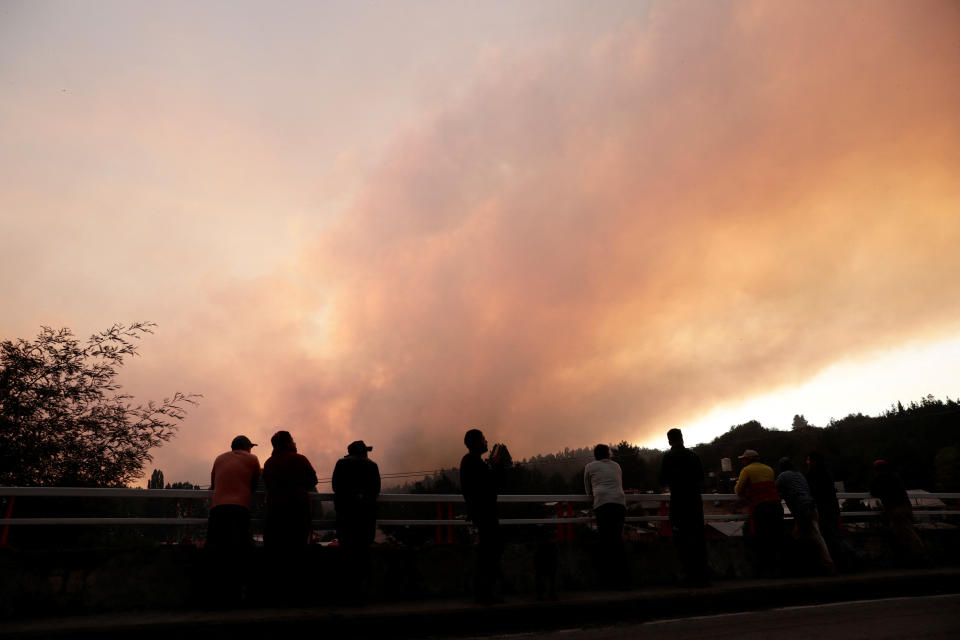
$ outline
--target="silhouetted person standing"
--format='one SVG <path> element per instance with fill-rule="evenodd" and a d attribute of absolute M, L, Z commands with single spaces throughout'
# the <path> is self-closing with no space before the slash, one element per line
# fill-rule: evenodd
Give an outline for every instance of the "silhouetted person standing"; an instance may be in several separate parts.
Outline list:
<path fill-rule="evenodd" d="M 606 586 L 614 588 L 625 588 L 629 581 L 629 575 L 622 537 L 626 513 L 626 503 L 622 483 L 622 471 L 619 464 L 610 459 L 611 454 L 609 445 L 599 444 L 594 447 L 595 460 L 588 463 L 584 469 L 584 486 L 586 494 L 593 497 L 593 509 L 596 520 L 600 542 L 599 572 Z"/>
<path fill-rule="evenodd" d="M 683 570 L 682 586 L 705 586 L 710 583 L 707 559 L 702 496 L 704 474 L 700 459 L 694 452 L 685 447 L 681 430 L 674 428 L 666 432 L 671 449 L 663 455 L 659 484 L 670 488 L 670 521 L 674 540 Z"/>
<path fill-rule="evenodd" d="M 464 443 L 468 450 L 460 465 L 460 481 L 462 494 L 466 503 L 468 515 L 476 528 L 478 536 L 475 593 L 477 601 L 482 604 L 491 604 L 498 601 L 495 591 L 496 581 L 499 574 L 503 545 L 498 517 L 497 502 L 500 481 L 499 474 L 500 469 L 499 448 L 495 447 L 487 462 L 480 456 L 488 450 L 488 443 L 480 429 L 469 429 L 464 436 Z"/>
<path fill-rule="evenodd" d="M 845 570 L 849 569 L 854 563 L 856 555 L 853 549 L 840 537 L 840 509 L 836 491 L 835 481 L 827 466 L 823 456 L 820 452 L 814 451 L 808 454 L 806 462 L 808 469 L 805 475 L 811 494 L 816 504 L 819 520 L 819 526 L 821 534 L 832 558 L 838 569 Z"/>
<path fill-rule="evenodd" d="M 250 533 L 250 510 L 252 496 L 256 489 L 260 474 L 260 464 L 258 458 L 251 451 L 254 444 L 245 435 L 239 435 L 232 440 L 231 451 L 219 455 L 215 460 L 211 473 L 211 487 L 213 494 L 209 515 L 206 547 L 234 551 L 248 548 L 253 545 Z"/>
<path fill-rule="evenodd" d="M 828 469 L 821 453 L 816 451 L 808 453 L 807 464 L 808 470 L 805 476 L 812 496 L 817 508 L 821 533 L 832 552 L 834 547 L 831 539 L 838 537 L 840 514 L 840 510 L 836 492 L 835 481 Z"/>
<path fill-rule="evenodd" d="M 273 449 L 272 455 L 264 464 L 263 474 L 267 496 L 267 510 L 264 528 L 264 542 L 269 560 L 266 585 L 267 595 L 283 604 L 307 601 L 309 596 L 308 589 L 309 572 L 306 568 L 307 550 L 311 528 L 311 508 L 309 495 L 319 480 L 308 459 L 297 452 L 296 444 L 288 431 L 282 430 L 275 433 L 271 438 Z"/>
<path fill-rule="evenodd" d="M 734 489 L 735 493 L 747 501 L 751 514 L 751 524 L 758 548 L 758 573 L 764 577 L 776 577 L 779 573 L 779 546 L 783 532 L 783 524 L 784 514 L 780 497 L 775 485 L 773 469 L 767 465 L 760 463 L 758 451 L 748 449 L 739 458 L 744 465 Z"/>
<path fill-rule="evenodd" d="M 281 430 L 272 435 L 273 453 L 264 465 L 263 474 L 267 495 L 267 513 L 264 532 L 264 540 L 266 548 L 294 550 L 307 546 L 311 529 L 311 508 L 309 494 L 318 482 L 317 474 L 306 457 L 298 453 L 295 443 L 289 431 Z"/>
<path fill-rule="evenodd" d="M 253 545 L 250 530 L 250 511 L 252 496 L 256 489 L 260 474 L 260 464 L 258 459 L 251 451 L 254 444 L 244 434 L 233 438 L 230 451 L 219 455 L 215 460 L 211 473 L 211 488 L 213 492 L 209 514 L 206 547 L 213 555 L 214 564 L 212 572 L 214 598 L 225 604 L 231 604 L 241 599 L 246 576 L 242 569 L 245 559 Z"/>
<path fill-rule="evenodd" d="M 336 462 L 332 478 L 338 542 L 346 565 L 342 570 L 350 596 L 361 597 L 369 567 L 369 547 L 375 538 L 377 500 L 381 487 L 381 480 L 377 463 L 368 458 L 368 452 L 374 449 L 361 441 L 356 441 L 347 446 L 348 455 Z"/>
<path fill-rule="evenodd" d="M 778 492 L 786 503 L 793 517 L 798 537 L 815 551 L 822 572 L 831 575 L 835 573 L 834 563 L 819 528 L 819 517 L 815 502 L 805 477 L 794 469 L 793 461 L 788 457 L 782 457 L 778 463 L 779 473 L 775 482 Z"/>
<path fill-rule="evenodd" d="M 915 562 L 927 563 L 925 548 L 913 524 L 914 520 L 912 506 L 907 493 L 900 478 L 886 460 L 876 460 L 873 465 L 876 475 L 870 486 L 870 494 L 881 501 L 892 535 L 900 553 Z"/>

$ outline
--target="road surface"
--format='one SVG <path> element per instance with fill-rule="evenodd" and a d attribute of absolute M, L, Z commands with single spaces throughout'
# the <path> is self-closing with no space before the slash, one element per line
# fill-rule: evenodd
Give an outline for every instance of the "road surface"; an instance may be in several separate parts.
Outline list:
<path fill-rule="evenodd" d="M 923 597 L 907 597 L 838 603 L 666 620 L 643 623 L 572 629 L 541 633 L 526 633 L 491 636 L 486 638 L 570 640 L 621 640 L 632 638 L 647 640 L 688 640 L 699 639 L 734 640 L 831 640 L 960 639 L 960 594 Z"/>

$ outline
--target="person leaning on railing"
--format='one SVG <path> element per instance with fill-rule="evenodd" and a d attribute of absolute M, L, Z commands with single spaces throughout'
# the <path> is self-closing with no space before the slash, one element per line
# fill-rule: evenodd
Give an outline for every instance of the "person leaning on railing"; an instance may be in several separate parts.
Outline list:
<path fill-rule="evenodd" d="M 913 510 L 907 493 L 902 482 L 886 460 L 876 460 L 873 464 L 876 475 L 870 486 L 870 494 L 881 501 L 891 533 L 900 553 L 914 562 L 920 564 L 929 564 L 925 548 L 914 526 Z"/>
<path fill-rule="evenodd" d="M 744 465 L 734 489 L 735 493 L 748 502 L 751 513 L 751 522 L 758 546 L 757 569 L 759 574 L 764 577 L 776 577 L 779 573 L 779 545 L 783 530 L 784 514 L 780 497 L 775 485 L 773 469 L 759 461 L 759 452 L 748 448 L 739 458 Z"/>
<path fill-rule="evenodd" d="M 794 465 L 790 457 L 783 457 L 778 461 L 779 473 L 775 482 L 778 491 L 786 503 L 793 517 L 798 537 L 815 550 L 821 571 L 828 575 L 836 574 L 835 566 L 819 527 L 819 516 L 816 504 L 805 477 L 794 469 Z"/>
<path fill-rule="evenodd" d="M 252 496 L 256 488 L 261 471 L 258 458 L 250 452 L 254 444 L 244 434 L 233 438 L 230 451 L 219 455 L 215 460 L 211 474 L 211 487 L 213 494 L 209 514 L 206 547 L 212 555 L 213 562 L 210 576 L 213 598 L 223 604 L 237 604 L 244 596 L 248 577 L 243 569 L 246 558 L 253 546 L 250 530 L 250 509 Z"/>
<path fill-rule="evenodd" d="M 235 550 L 250 547 L 252 543 L 250 532 L 250 509 L 252 496 L 256 489 L 261 472 L 259 460 L 251 451 L 255 445 L 244 435 L 237 435 L 231 443 L 231 450 L 218 456 L 215 460 L 211 473 L 211 487 L 213 494 L 209 515 L 206 547 L 213 549 Z"/>
<path fill-rule="evenodd" d="M 600 546 L 599 558 L 601 562 L 599 572 L 604 582 L 611 588 L 626 588 L 629 584 L 629 573 L 622 536 L 626 513 L 626 502 L 622 484 L 622 470 L 618 463 L 612 460 L 609 446 L 605 444 L 597 444 L 594 448 L 595 460 L 586 464 L 584 470 L 584 486 L 586 494 L 593 497 L 593 511 L 596 519 Z"/>

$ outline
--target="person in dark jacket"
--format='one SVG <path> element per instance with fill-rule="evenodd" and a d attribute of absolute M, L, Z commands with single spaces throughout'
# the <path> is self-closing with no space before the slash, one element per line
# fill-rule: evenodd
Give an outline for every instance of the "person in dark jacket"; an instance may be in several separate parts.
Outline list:
<path fill-rule="evenodd" d="M 373 541 L 376 528 L 376 506 L 381 487 L 381 480 L 378 465 L 368 457 L 368 452 L 374 448 L 361 441 L 355 441 L 348 446 L 348 455 L 336 462 L 332 478 L 332 484 L 337 521 L 337 532 L 339 544 L 349 546 L 369 546 Z"/>
<path fill-rule="evenodd" d="M 870 486 L 870 494 L 881 501 L 891 533 L 900 553 L 914 562 L 927 563 L 925 548 L 913 524 L 914 519 L 911 502 L 900 478 L 893 470 L 886 460 L 876 460 L 873 465 L 876 475 Z"/>
<path fill-rule="evenodd" d="M 468 516 L 476 528 L 478 536 L 475 593 L 477 601 L 483 604 L 491 604 L 498 601 L 495 592 L 496 580 L 499 574 L 503 546 L 497 509 L 501 447 L 497 445 L 486 462 L 481 456 L 488 451 L 488 443 L 483 433 L 477 429 L 469 429 L 464 436 L 464 443 L 468 450 L 460 465 L 460 481 L 462 494 L 466 503 Z"/>
<path fill-rule="evenodd" d="M 827 467 L 823 456 L 820 452 L 814 451 L 809 453 L 806 459 L 808 470 L 805 476 L 812 496 L 815 502 L 819 516 L 819 523 L 821 532 L 829 547 L 831 538 L 836 538 L 838 534 L 840 514 L 834 479 Z"/>
<path fill-rule="evenodd" d="M 266 486 L 267 502 L 267 512 L 264 533 L 264 544 L 269 549 L 299 549 L 307 546 L 311 529 L 311 508 L 309 495 L 318 482 L 316 472 L 306 457 L 297 452 L 296 444 L 288 431 L 280 430 L 272 436 L 273 453 L 263 466 L 263 478 Z"/>
<path fill-rule="evenodd" d="M 828 575 L 834 575 L 836 571 L 833 560 L 819 528 L 819 516 L 815 501 L 804 476 L 795 470 L 793 462 L 789 457 L 782 457 L 779 461 L 779 474 L 776 479 L 775 484 L 778 492 L 789 509 L 793 518 L 797 538 L 809 549 L 813 549 L 821 571 Z"/>
<path fill-rule="evenodd" d="M 362 598 L 369 569 L 369 547 L 375 538 L 377 500 L 382 485 L 378 465 L 368 457 L 368 452 L 374 449 L 362 441 L 356 441 L 347 446 L 348 455 L 337 461 L 332 475 L 338 544 L 342 550 L 345 564 L 341 572 L 345 579 L 346 597 Z"/>
<path fill-rule="evenodd" d="M 685 447 L 681 430 L 674 427 L 666 433 L 671 448 L 663 457 L 659 482 L 661 486 L 668 486 L 670 490 L 670 521 L 674 540 L 683 570 L 682 586 L 704 586 L 710 584 L 707 558 L 702 497 L 704 472 L 699 457 L 692 451 Z"/>
<path fill-rule="evenodd" d="M 844 541 L 840 534 L 840 509 L 834 479 L 821 452 L 813 451 L 808 454 L 806 461 L 808 469 L 805 475 L 809 488 L 817 507 L 820 531 L 831 556 L 836 564 L 838 570 L 849 570 L 856 566 L 856 553 L 850 545 Z"/>

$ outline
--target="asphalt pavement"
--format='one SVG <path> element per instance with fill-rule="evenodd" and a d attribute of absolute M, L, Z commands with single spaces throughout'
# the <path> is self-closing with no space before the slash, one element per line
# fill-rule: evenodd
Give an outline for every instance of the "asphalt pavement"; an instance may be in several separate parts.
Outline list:
<path fill-rule="evenodd" d="M 598 627 L 570 628 L 552 631 L 509 634 L 510 640 L 622 640 L 626 638 L 641 638 L 645 640 L 789 640 L 809 640 L 813 635 L 819 640 L 954 640 L 960 637 L 960 593 L 928 596 L 906 597 L 777 608 L 746 612 L 670 619 L 641 623 L 629 623 Z M 508 636 L 482 636 L 492 639 Z"/>
<path fill-rule="evenodd" d="M 659 621 L 832 603 L 960 593 L 960 568 L 872 572 L 830 577 L 720 581 L 707 588 L 687 588 L 655 586 L 622 591 L 574 591 L 561 593 L 558 601 L 541 601 L 525 596 L 510 597 L 503 604 L 480 606 L 465 598 L 373 603 L 363 606 L 341 606 L 319 603 L 315 606 L 291 608 L 253 608 L 233 610 L 147 611 L 29 620 L 0 621 L 0 638 L 122 638 L 139 640 L 201 637 L 260 638 L 292 633 L 307 633 L 329 637 L 370 638 L 374 637 L 409 638 L 474 637 L 537 633 L 571 629 L 600 629 L 614 625 L 635 625 Z"/>

